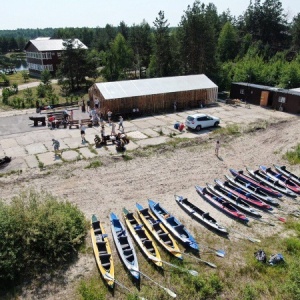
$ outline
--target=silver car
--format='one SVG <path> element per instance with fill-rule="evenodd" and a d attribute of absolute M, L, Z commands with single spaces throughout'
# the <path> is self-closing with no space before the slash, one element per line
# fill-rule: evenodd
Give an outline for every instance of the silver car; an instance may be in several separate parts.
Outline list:
<path fill-rule="evenodd" d="M 186 120 L 185 123 L 186 127 L 192 129 L 199 131 L 203 128 L 205 128 L 215 126 L 215 127 L 219 125 L 220 121 L 220 119 L 216 117 L 204 114 L 196 114 L 192 115 L 189 115 Z"/>

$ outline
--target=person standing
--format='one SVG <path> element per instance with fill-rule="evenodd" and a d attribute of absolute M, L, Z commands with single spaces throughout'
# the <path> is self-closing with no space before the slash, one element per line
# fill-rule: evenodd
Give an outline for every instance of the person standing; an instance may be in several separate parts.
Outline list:
<path fill-rule="evenodd" d="M 87 102 L 87 111 L 89 114 L 90 108 L 90 99 L 88 99 Z"/>
<path fill-rule="evenodd" d="M 85 113 L 86 111 L 85 102 L 84 98 L 82 98 L 82 113 Z"/>
<path fill-rule="evenodd" d="M 87 142 L 85 138 L 85 129 L 86 129 L 84 125 L 81 125 L 80 130 L 82 140 L 82 144 L 85 144 Z"/>
<path fill-rule="evenodd" d="M 59 150 L 60 144 L 58 140 L 54 139 L 52 139 L 53 144 L 54 148 L 55 155 L 57 155 Z"/>
<path fill-rule="evenodd" d="M 96 111 L 97 110 L 99 109 L 99 99 L 97 98 L 95 98 L 94 103 Z"/>
<path fill-rule="evenodd" d="M 101 127 L 101 132 L 100 130 L 102 142 L 106 145 L 105 131 L 105 127 L 103 124 Z"/>
<path fill-rule="evenodd" d="M 65 110 L 63 112 L 63 117 L 66 122 L 70 121 L 69 120 L 69 114 L 67 108 L 65 108 Z"/>
<path fill-rule="evenodd" d="M 108 109 L 107 115 L 108 119 L 108 123 L 111 124 L 111 122 L 112 112 Z"/>
<path fill-rule="evenodd" d="M 219 156 L 220 142 L 221 141 L 217 140 L 215 150 L 215 155 L 218 156 Z"/>
<path fill-rule="evenodd" d="M 119 126 L 118 130 L 120 130 L 121 126 L 124 131 L 123 121 L 123 117 L 121 115 L 119 118 Z"/>
<path fill-rule="evenodd" d="M 111 129 L 111 136 L 116 136 L 116 130 L 115 132 L 116 125 L 113 121 L 111 124 L 112 128 Z"/>

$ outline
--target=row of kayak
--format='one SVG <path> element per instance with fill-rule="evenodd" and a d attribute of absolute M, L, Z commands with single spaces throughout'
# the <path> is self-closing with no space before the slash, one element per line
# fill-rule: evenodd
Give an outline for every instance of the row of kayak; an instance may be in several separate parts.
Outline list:
<path fill-rule="evenodd" d="M 140 273 L 136 252 L 128 230 L 143 253 L 153 264 L 160 268 L 163 264 L 156 242 L 170 254 L 178 259 L 182 259 L 182 253 L 177 243 L 178 240 L 185 248 L 199 252 L 199 246 L 194 237 L 181 222 L 158 203 L 149 199 L 148 203 L 149 207 L 145 208 L 140 204 L 136 203 L 137 215 L 124 208 L 123 212 L 126 228 L 115 213 L 110 213 L 111 231 L 116 248 L 125 267 L 137 281 L 140 277 Z M 202 198 L 233 219 L 247 223 L 250 217 L 257 219 L 263 217 L 258 210 L 271 213 L 273 209 L 279 205 L 277 199 L 283 195 L 277 189 L 273 188 L 254 176 L 259 172 L 247 170 L 252 177 L 247 176 L 243 172 L 230 169 L 231 174 L 235 177 L 226 176 L 227 181 L 215 180 L 215 185 L 209 184 L 205 187 L 195 186 L 197 192 Z M 114 276 L 114 266 L 108 237 L 101 222 L 93 214 L 91 222 L 91 234 L 94 252 L 99 269 L 108 286 L 113 287 L 115 281 Z M 175 200 L 190 216 L 210 229 L 223 235 L 228 235 L 228 230 L 209 214 L 182 196 L 175 195 Z M 300 188 L 295 175 L 289 172 L 276 177 L 278 181 L 283 181 L 287 184 L 293 183 Z M 265 174 L 269 177 L 278 175 L 270 173 L 270 168 L 263 169 L 261 165 L 260 173 Z M 288 172 L 285 167 L 277 167 L 284 172 Z M 292 193 L 285 192 L 285 195 L 295 197 Z M 299 191 L 295 190 L 296 198 Z M 268 183 L 272 182 L 268 179 Z"/>
<path fill-rule="evenodd" d="M 171 255 L 181 260 L 182 258 L 182 253 L 175 238 L 186 247 L 199 253 L 199 246 L 191 234 L 182 223 L 166 211 L 160 204 L 148 199 L 149 208 L 145 208 L 140 204 L 136 202 L 137 215 L 123 207 L 123 215 L 126 227 L 114 212 L 110 214 L 111 229 L 112 235 L 116 248 L 123 263 L 126 268 L 137 281 L 140 276 L 139 267 L 136 252 L 131 237 L 132 236 L 142 252 L 156 267 L 161 268 L 163 263 L 157 246 L 157 242 Z M 114 268 L 112 254 L 107 235 L 101 222 L 93 214 L 91 224 L 91 234 L 94 252 L 99 270 L 109 286 L 113 288 L 114 282 Z M 127 233 L 130 232 L 131 236 Z"/>
<path fill-rule="evenodd" d="M 196 190 L 205 200 L 224 213 L 234 219 L 245 223 L 249 222 L 249 217 L 256 219 L 262 218 L 262 214 L 256 209 L 272 214 L 273 209 L 280 206 L 278 200 L 284 195 L 296 198 L 299 193 L 300 196 L 300 186 L 298 182 L 297 176 L 290 172 L 284 167 L 275 166 L 276 170 L 280 170 L 285 173 L 278 173 L 270 168 L 261 165 L 259 169 L 255 171 L 247 169 L 249 176 L 245 175 L 243 171 L 230 170 L 233 177 L 225 175 L 227 180 L 224 182 L 215 178 L 215 185 L 208 184 L 204 187 L 196 186 Z M 284 218 L 277 218 L 282 221 Z"/>

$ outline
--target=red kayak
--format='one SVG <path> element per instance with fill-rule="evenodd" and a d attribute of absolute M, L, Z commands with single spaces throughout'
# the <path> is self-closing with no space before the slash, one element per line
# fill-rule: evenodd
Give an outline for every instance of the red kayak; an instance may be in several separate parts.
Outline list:
<path fill-rule="evenodd" d="M 282 197 L 282 194 L 279 192 L 255 180 L 248 176 L 244 175 L 243 171 L 237 171 L 233 169 L 229 169 L 233 176 L 240 178 L 241 180 L 249 185 L 253 186 L 260 189 L 268 194 L 273 196 L 274 197 Z"/>
<path fill-rule="evenodd" d="M 282 174 L 276 172 L 271 169 L 264 166 L 260 166 L 260 170 L 275 180 L 278 180 L 281 184 L 295 193 L 300 194 L 300 186 L 299 186 L 288 178 Z"/>
<path fill-rule="evenodd" d="M 205 200 L 225 214 L 230 217 L 243 223 L 248 223 L 249 219 L 242 213 L 237 209 L 230 203 L 222 198 L 217 196 L 210 192 L 209 192 L 207 188 L 203 188 L 199 186 L 195 186 L 197 193 Z"/>
<path fill-rule="evenodd" d="M 244 201 L 251 205 L 256 207 L 262 210 L 269 210 L 267 211 L 273 210 L 271 206 L 264 202 L 260 199 L 251 193 L 247 192 L 242 189 L 231 184 L 227 181 L 223 182 L 221 180 L 215 179 L 216 184 L 220 186 L 224 189 L 229 193 L 235 195 L 235 196 L 240 198 Z"/>

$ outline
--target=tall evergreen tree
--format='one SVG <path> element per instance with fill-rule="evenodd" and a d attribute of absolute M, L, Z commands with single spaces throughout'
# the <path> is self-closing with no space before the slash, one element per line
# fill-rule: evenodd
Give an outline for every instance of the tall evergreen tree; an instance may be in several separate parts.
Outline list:
<path fill-rule="evenodd" d="M 288 39 L 287 28 L 288 30 L 286 16 L 283 11 L 282 4 L 279 0 L 265 0 L 262 4 L 260 0 L 255 0 L 254 4 L 250 3 L 244 15 L 244 30 L 252 34 L 254 40 L 258 40 L 262 41 L 262 45 L 267 45 L 268 43 L 273 50 L 273 53 L 279 50 L 287 49 L 287 43 Z"/>
<path fill-rule="evenodd" d="M 142 68 L 148 68 L 150 61 L 150 57 L 152 50 L 152 46 L 151 29 L 149 25 L 145 20 L 141 24 L 137 25 L 134 24 L 130 29 L 129 42 L 130 45 L 133 50 L 134 58 L 133 62 L 136 70 L 139 72 L 139 77 L 142 77 Z"/>
<path fill-rule="evenodd" d="M 291 26 L 292 43 L 292 47 L 297 51 L 299 51 L 300 49 L 300 13 L 298 13 L 298 15 L 293 18 L 292 27 Z"/>
<path fill-rule="evenodd" d="M 168 20 L 165 18 L 163 10 L 158 13 L 158 16 L 153 23 L 155 27 L 154 36 L 154 53 L 152 59 L 152 63 L 151 63 L 153 75 L 159 77 L 167 76 L 171 75 L 171 60 L 170 39 L 169 35 L 170 33 Z"/>
<path fill-rule="evenodd" d="M 65 77 L 69 82 L 70 91 L 71 90 L 79 89 L 81 84 L 85 82 L 85 77 L 90 75 L 93 70 L 92 65 L 88 60 L 87 50 L 82 48 L 80 44 L 75 44 L 75 41 L 71 39 L 63 41 L 63 45 L 65 49 L 62 53 L 61 60 L 59 67 L 58 73 L 58 77 L 63 81 Z"/>
<path fill-rule="evenodd" d="M 227 22 L 223 27 L 220 33 L 218 41 L 218 55 L 219 59 L 223 62 L 230 60 L 233 60 L 236 56 L 237 55 L 238 39 L 237 31 L 234 27 L 230 22 Z"/>
<path fill-rule="evenodd" d="M 179 30 L 181 45 L 181 55 L 184 71 L 187 74 L 195 74 L 204 73 L 209 76 L 213 74 L 216 67 L 216 41 L 215 30 L 213 24 L 209 22 L 210 18 L 206 14 L 205 5 L 200 3 L 200 1 L 195 1 L 192 7 L 189 6 L 182 17 Z"/>

